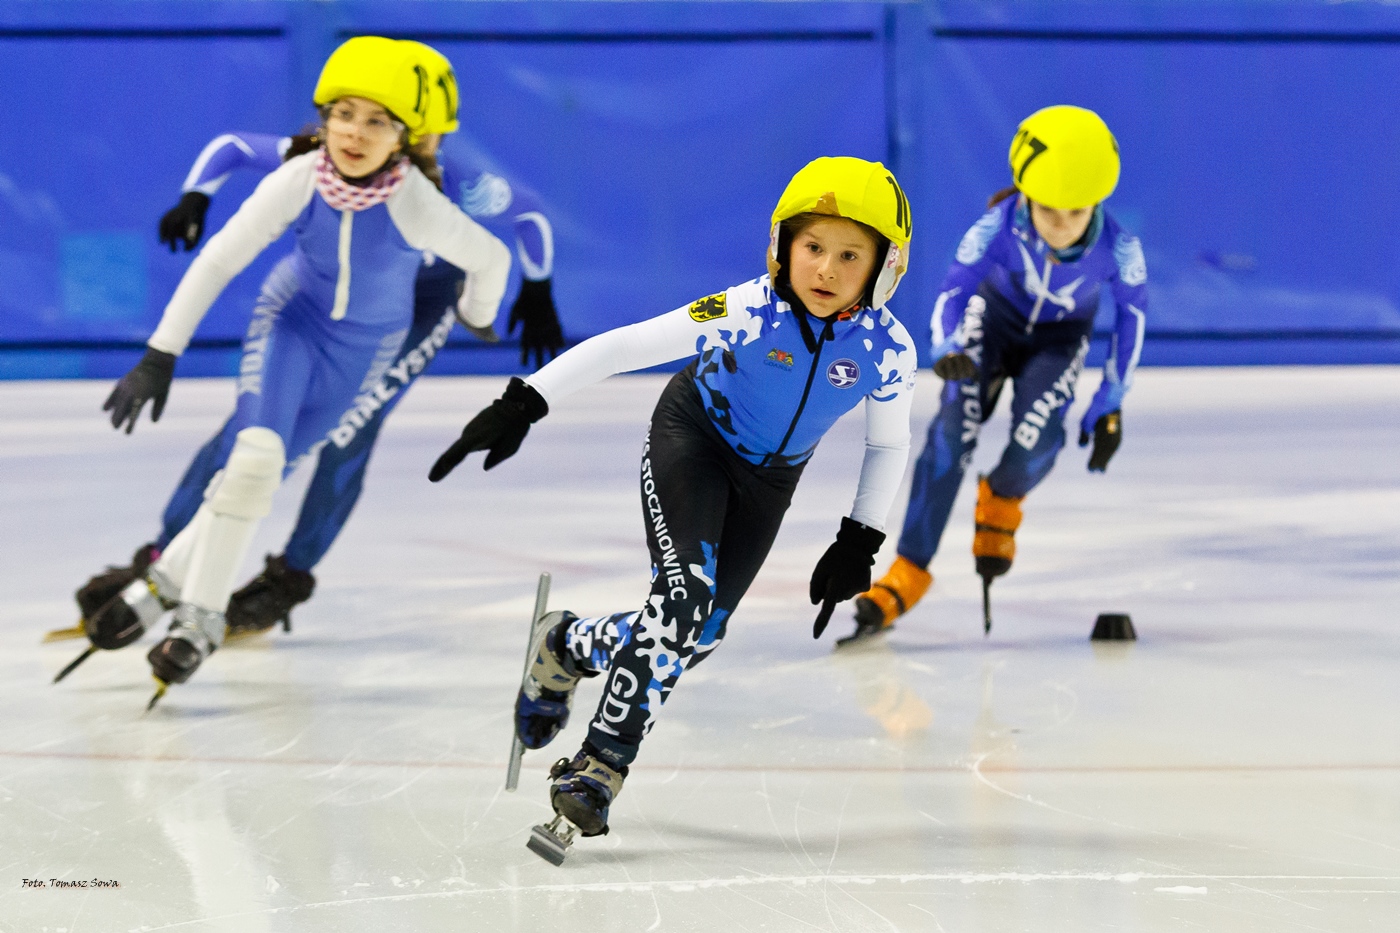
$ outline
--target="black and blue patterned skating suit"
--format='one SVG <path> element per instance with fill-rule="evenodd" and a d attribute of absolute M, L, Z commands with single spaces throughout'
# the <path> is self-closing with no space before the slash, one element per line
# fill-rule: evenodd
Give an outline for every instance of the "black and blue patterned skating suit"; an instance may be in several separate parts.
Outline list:
<path fill-rule="evenodd" d="M 765 276 L 659 317 L 588 340 L 526 380 L 549 402 L 613 373 L 639 369 L 697 353 L 698 357 L 668 384 L 654 412 L 640 468 L 641 500 L 653 570 L 652 588 L 642 611 L 574 621 L 566 633 L 566 645 L 581 668 L 608 672 L 605 691 L 588 733 L 588 745 L 614 769 L 627 765 L 683 671 L 710 654 L 723 638 L 730 617 L 767 556 L 802 470 L 821 438 L 839 417 L 865 401 L 866 455 L 850 518 L 881 530 L 907 464 L 909 411 L 916 365 L 915 351 L 906 329 L 887 311 L 867 309 L 823 320 L 794 309 L 776 293 Z"/>
<path fill-rule="evenodd" d="M 1091 433 L 1100 415 L 1120 409 L 1140 355 L 1145 328 L 1146 270 L 1140 243 L 1099 206 L 1081 243 L 1059 252 L 1051 251 L 1033 228 L 1025 200 L 1013 196 L 992 208 L 964 236 L 940 293 L 933 316 L 934 359 L 963 349 L 978 367 L 977 378 L 945 383 L 938 414 L 929 426 L 926 444 L 916 464 L 910 500 L 898 548 L 899 555 L 924 568 L 934 556 L 984 421 L 989 418 L 1008 378 L 1013 384 L 1011 437 L 999 463 L 987 477 L 993 493 L 1006 498 L 1022 498 L 1049 473 L 1065 440 L 1064 420 L 1084 363 L 1102 285 L 1108 285 L 1116 306 L 1116 318 L 1103 380 L 1080 423 Z"/>

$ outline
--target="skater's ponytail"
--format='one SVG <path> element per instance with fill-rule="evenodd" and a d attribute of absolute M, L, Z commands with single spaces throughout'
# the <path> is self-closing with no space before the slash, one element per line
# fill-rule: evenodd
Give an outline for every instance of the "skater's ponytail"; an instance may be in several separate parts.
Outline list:
<path fill-rule="evenodd" d="M 988 199 L 987 206 L 989 210 L 1007 199 L 1020 193 L 1019 188 L 1013 184 L 996 192 Z"/>
<path fill-rule="evenodd" d="M 317 150 L 323 143 L 323 136 L 318 126 L 307 124 L 300 133 L 292 136 L 286 151 L 283 155 L 283 162 L 288 161 L 296 157 Z"/>

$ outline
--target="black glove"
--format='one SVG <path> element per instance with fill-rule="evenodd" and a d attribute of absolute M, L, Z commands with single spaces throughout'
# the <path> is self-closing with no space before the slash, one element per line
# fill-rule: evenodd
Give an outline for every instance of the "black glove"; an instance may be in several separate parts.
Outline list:
<path fill-rule="evenodd" d="M 933 368 L 935 374 L 942 379 L 949 381 L 958 381 L 971 379 L 976 377 L 977 371 L 976 365 L 966 353 L 960 352 L 953 352 L 945 355 L 935 362 Z"/>
<path fill-rule="evenodd" d="M 531 425 L 548 414 L 548 406 L 543 397 L 533 388 L 517 377 L 512 377 L 502 397 L 480 412 L 466 425 L 460 437 L 438 459 L 429 472 L 429 481 L 438 482 L 449 473 L 472 451 L 489 450 L 483 468 L 488 470 L 514 454 L 519 448 Z"/>
<path fill-rule="evenodd" d="M 871 585 L 871 571 L 877 554 L 885 538 L 884 533 L 845 517 L 835 540 L 816 565 L 810 583 L 810 597 L 813 604 L 822 604 L 814 625 L 813 638 L 819 638 L 826 627 L 837 603 L 851 598 L 869 589 Z"/>
<path fill-rule="evenodd" d="M 183 243 L 185 251 L 193 251 L 202 238 L 205 217 L 210 201 L 209 196 L 198 191 L 189 191 L 184 193 L 176 206 L 164 214 L 159 222 L 158 233 L 160 242 L 168 244 L 172 253 L 177 252 L 177 243 Z"/>
<path fill-rule="evenodd" d="M 512 307 L 507 326 L 507 334 L 513 334 L 518 323 L 521 327 L 521 365 L 527 365 L 529 354 L 533 351 L 535 355 L 535 370 L 545 364 L 545 351 L 552 360 L 565 343 L 552 295 L 552 280 L 547 278 L 540 280 L 522 280 L 520 291 Z"/>
<path fill-rule="evenodd" d="M 153 400 L 151 415 L 152 422 L 158 421 L 163 411 L 172 379 L 176 356 L 148 347 L 143 357 L 133 369 L 120 379 L 103 405 L 103 411 L 112 411 L 111 420 L 112 427 L 119 428 L 126 421 L 126 433 L 131 433 L 147 400 Z"/>
<path fill-rule="evenodd" d="M 1088 463 L 1088 470 L 1092 472 L 1103 472 L 1121 443 L 1122 437 L 1121 411 L 1113 411 L 1100 416 L 1094 425 L 1093 446 Z M 1080 447 L 1086 446 L 1091 438 L 1081 427 L 1078 443 Z"/>

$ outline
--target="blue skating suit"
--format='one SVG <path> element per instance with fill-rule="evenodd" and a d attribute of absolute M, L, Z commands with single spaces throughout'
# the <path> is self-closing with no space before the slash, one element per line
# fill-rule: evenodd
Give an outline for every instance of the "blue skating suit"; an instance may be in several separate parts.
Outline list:
<path fill-rule="evenodd" d="M 1146 268 L 1140 243 L 1099 206 L 1080 245 L 1053 252 L 1034 230 L 1024 198 L 1011 197 L 990 209 L 963 237 L 937 300 L 932 325 L 935 358 L 963 349 L 978 367 L 978 378 L 944 384 L 939 413 L 929 426 L 926 444 L 916 464 L 908 509 L 897 551 L 907 559 L 925 568 L 936 552 L 963 475 L 970 462 L 983 423 L 990 417 L 1007 378 L 1013 383 L 1011 440 L 987 481 L 997 496 L 1022 498 L 1049 473 L 1065 440 L 1064 420 L 1082 370 L 1102 285 L 1108 285 L 1117 310 L 1104 379 L 1080 424 L 1091 433 L 1099 416 L 1119 409 L 1131 383 L 1143 341 L 1147 303 Z"/>
<path fill-rule="evenodd" d="M 376 361 L 376 380 L 362 386 L 354 406 L 343 412 L 319 454 L 317 465 L 285 554 L 288 566 L 308 571 L 321 561 L 347 520 L 361 493 L 368 462 L 384 419 L 433 359 L 451 332 L 464 272 L 444 260 L 426 257 L 414 285 L 412 325 L 390 355 Z M 444 192 L 477 222 L 506 243 L 514 239 L 524 278 L 535 280 L 551 278 L 554 247 L 551 227 L 534 194 L 482 168 L 465 148 L 448 136 L 439 152 Z M 221 135 L 205 147 L 186 180 L 183 191 L 197 190 L 212 196 L 232 172 L 240 170 L 271 172 L 279 166 L 290 139 L 264 134 L 238 133 Z M 227 457 L 237 431 L 232 419 L 199 451 L 165 509 L 158 547 L 163 548 L 190 521 L 202 500 L 204 488 Z M 258 305 L 277 305 L 276 270 L 268 278 Z"/>

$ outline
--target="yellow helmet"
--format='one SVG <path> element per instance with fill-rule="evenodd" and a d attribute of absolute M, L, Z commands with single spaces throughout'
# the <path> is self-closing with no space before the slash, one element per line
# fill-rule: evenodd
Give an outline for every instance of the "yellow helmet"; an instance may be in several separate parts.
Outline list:
<path fill-rule="evenodd" d="M 319 107 L 346 96 L 362 97 L 380 104 L 408 128 L 411 143 L 424 133 L 423 125 L 430 107 L 429 73 L 406 43 L 378 36 L 363 36 L 349 39 L 335 50 L 324 65 L 313 96 L 313 102 Z"/>
<path fill-rule="evenodd" d="M 1011 143 L 1009 160 L 1015 185 L 1030 199 L 1047 207 L 1062 209 L 1084 208 L 1101 202 L 1113 192 L 1120 176 L 1120 160 L 1116 140 L 1102 119 L 1093 111 L 1069 105 L 1056 105 L 1036 111 L 1021 123 Z"/>
<path fill-rule="evenodd" d="M 431 46 L 412 40 L 399 40 L 409 47 L 419 64 L 426 69 L 429 85 L 430 104 L 422 131 L 425 134 L 444 134 L 454 132 L 459 128 L 458 114 L 459 94 L 453 66 L 443 54 Z"/>
<path fill-rule="evenodd" d="M 884 308 L 906 270 L 912 226 L 908 201 L 894 176 L 882 164 L 851 157 L 821 157 L 804 166 L 789 182 L 772 215 L 768 264 L 770 275 L 776 280 L 785 257 L 779 257 L 779 234 L 781 222 L 802 213 L 819 213 L 854 220 L 873 228 L 889 240 L 889 246 L 882 260 L 869 298 L 872 308 Z"/>

